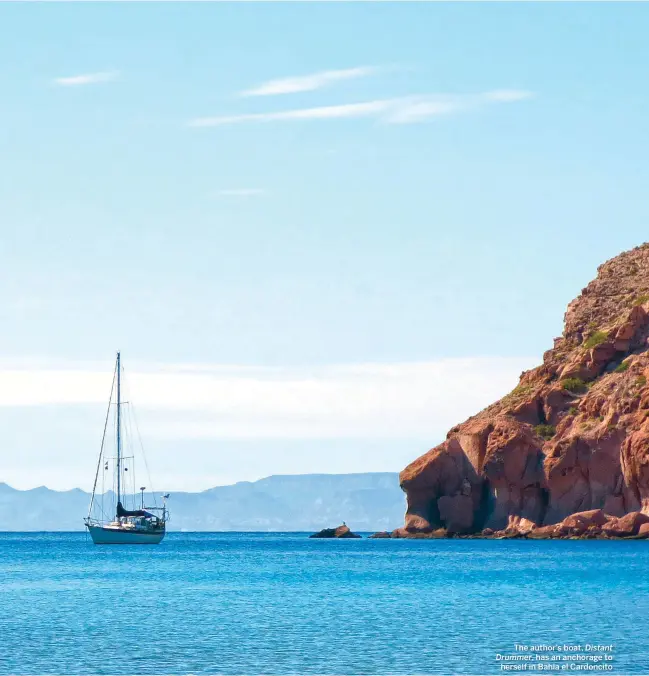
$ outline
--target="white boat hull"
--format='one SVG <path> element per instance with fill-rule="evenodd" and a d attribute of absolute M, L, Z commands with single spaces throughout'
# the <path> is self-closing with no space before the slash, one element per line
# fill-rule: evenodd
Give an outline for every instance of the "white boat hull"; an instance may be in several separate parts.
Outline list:
<path fill-rule="evenodd" d="M 88 525 L 87 527 L 94 544 L 157 544 L 161 542 L 165 535 L 165 531 L 149 532 L 92 525 Z"/>

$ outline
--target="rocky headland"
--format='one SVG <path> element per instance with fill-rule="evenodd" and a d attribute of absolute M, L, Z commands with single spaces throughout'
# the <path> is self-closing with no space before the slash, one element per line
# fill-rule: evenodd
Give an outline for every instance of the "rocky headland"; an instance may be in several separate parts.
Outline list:
<path fill-rule="evenodd" d="M 519 383 L 509 394 L 449 431 L 445 441 L 412 462 L 400 473 L 400 483 L 408 498 L 404 526 L 392 532 L 390 537 L 516 537 L 539 538 L 570 537 L 620 537 L 643 538 L 649 535 L 649 244 L 645 244 L 600 265 L 597 276 L 567 308 L 563 334 L 544 355 L 542 365 L 521 374 Z"/>

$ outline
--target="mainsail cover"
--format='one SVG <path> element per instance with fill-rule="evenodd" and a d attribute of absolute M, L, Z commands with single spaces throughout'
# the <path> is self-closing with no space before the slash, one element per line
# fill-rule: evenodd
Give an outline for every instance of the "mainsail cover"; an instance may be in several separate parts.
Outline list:
<path fill-rule="evenodd" d="M 117 504 L 117 518 L 126 517 L 154 517 L 155 515 L 151 513 L 144 510 L 136 510 L 130 511 L 125 509 L 120 500 Z"/>

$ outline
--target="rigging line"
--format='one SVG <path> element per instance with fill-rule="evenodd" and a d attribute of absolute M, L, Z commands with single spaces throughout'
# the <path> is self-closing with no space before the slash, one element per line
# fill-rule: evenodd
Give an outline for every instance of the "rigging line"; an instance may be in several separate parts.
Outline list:
<path fill-rule="evenodd" d="M 101 517 L 102 521 L 107 521 L 108 519 L 108 517 L 104 509 L 103 510 L 103 506 L 100 502 L 100 509 Z"/>
<path fill-rule="evenodd" d="M 108 521 L 109 519 L 108 515 L 107 514 L 104 509 L 103 502 L 105 491 L 105 479 L 103 479 L 104 474 L 106 473 L 103 473 L 102 477 L 102 499 L 99 503 L 99 508 L 101 515 L 102 522 L 103 521 Z"/>
<path fill-rule="evenodd" d="M 137 509 L 136 488 L 136 464 L 135 451 L 133 447 L 132 440 L 131 409 L 131 404 L 127 403 L 126 414 L 124 417 L 126 442 L 128 451 L 130 453 L 129 472 L 129 484 L 131 491 L 131 497 L 132 509 Z"/>
<path fill-rule="evenodd" d="M 105 464 L 106 460 L 104 463 L 104 471 L 102 471 L 101 495 L 101 499 L 99 503 L 99 510 L 100 508 L 102 523 L 106 518 L 104 507 L 104 502 L 106 498 L 106 475 Z"/>
<path fill-rule="evenodd" d="M 153 483 L 152 483 L 148 465 L 138 424 L 134 405 L 135 404 L 131 403 L 132 416 L 135 426 L 137 433 L 138 438 L 147 475 L 148 482 L 151 487 L 150 491 L 154 501 L 154 506 L 157 507 L 157 502 L 153 488 Z"/>
<path fill-rule="evenodd" d="M 108 500 L 106 484 L 106 469 L 102 473 L 102 493 L 100 505 L 100 508 L 102 520 L 107 522 L 111 520 L 106 511 L 105 505 Z"/>
<path fill-rule="evenodd" d="M 115 369 L 112 382 L 108 408 L 106 414 L 105 423 L 103 431 L 100 452 L 96 472 L 91 499 L 89 507 L 88 517 L 90 518 L 95 497 L 95 493 L 98 479 L 100 466 L 102 465 L 102 459 L 105 439 L 110 411 L 110 403 L 112 399 L 114 389 L 116 373 L 116 369 Z"/>
<path fill-rule="evenodd" d="M 123 438 L 124 449 L 129 453 L 130 457 L 128 476 L 124 482 L 126 487 L 130 490 L 131 503 L 131 509 L 136 509 L 135 482 L 136 477 L 135 472 L 135 455 L 132 440 L 131 409 L 130 383 L 126 375 L 125 369 L 122 369 L 122 389 L 126 399 L 123 403 L 124 411 L 123 409 L 122 422 L 124 431 Z"/>

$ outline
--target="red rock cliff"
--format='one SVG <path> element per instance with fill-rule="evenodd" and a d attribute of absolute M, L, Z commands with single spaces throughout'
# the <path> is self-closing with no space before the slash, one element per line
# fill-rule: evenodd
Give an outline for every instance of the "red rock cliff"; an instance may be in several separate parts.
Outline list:
<path fill-rule="evenodd" d="M 611 259 L 599 267 L 597 276 L 566 309 L 564 333 L 544 355 L 543 364 L 521 375 L 519 384 L 511 393 L 450 431 L 445 441 L 408 465 L 400 474 L 400 483 L 408 498 L 405 525 L 395 535 L 413 535 L 443 528 L 452 533 L 475 532 L 485 529 L 527 529 L 558 523 L 573 513 L 600 509 L 610 518 L 633 512 L 649 512 L 649 243 Z"/>

